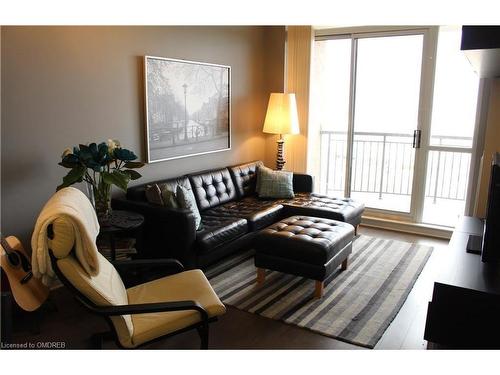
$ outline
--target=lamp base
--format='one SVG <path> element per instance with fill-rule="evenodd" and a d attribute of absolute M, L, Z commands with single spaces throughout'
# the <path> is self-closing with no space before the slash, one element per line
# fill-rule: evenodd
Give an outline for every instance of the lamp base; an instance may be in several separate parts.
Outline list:
<path fill-rule="evenodd" d="M 277 142 L 277 155 L 276 166 L 276 170 L 282 170 L 286 162 L 283 155 L 284 155 L 284 140 L 280 134 L 280 138 Z"/>

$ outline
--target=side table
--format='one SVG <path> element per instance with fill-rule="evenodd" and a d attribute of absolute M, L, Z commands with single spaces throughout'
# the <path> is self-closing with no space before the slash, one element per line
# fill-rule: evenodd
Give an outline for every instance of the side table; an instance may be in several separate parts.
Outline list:
<path fill-rule="evenodd" d="M 116 252 L 115 235 L 120 234 L 133 233 L 140 229 L 144 221 L 144 216 L 135 212 L 119 210 L 113 210 L 109 222 L 101 224 L 100 235 L 105 235 L 108 237 L 111 251 L 111 260 L 116 261 Z"/>

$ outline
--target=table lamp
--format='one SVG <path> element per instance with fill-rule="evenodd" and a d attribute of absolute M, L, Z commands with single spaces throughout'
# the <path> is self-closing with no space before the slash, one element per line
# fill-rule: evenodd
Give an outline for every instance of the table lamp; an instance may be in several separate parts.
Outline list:
<path fill-rule="evenodd" d="M 279 134 L 277 154 L 276 169 L 281 171 L 286 162 L 283 157 L 284 145 L 283 135 L 288 134 L 300 134 L 295 94 L 291 93 L 290 94 L 280 93 L 271 93 L 267 109 L 263 132 L 273 134 Z"/>

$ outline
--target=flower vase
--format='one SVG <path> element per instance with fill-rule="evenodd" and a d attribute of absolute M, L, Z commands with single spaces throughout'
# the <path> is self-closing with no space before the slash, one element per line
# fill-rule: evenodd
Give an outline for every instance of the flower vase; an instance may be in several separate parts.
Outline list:
<path fill-rule="evenodd" d="M 109 225 L 112 211 L 111 206 L 111 185 L 105 183 L 101 180 L 97 185 L 88 184 L 87 188 L 89 195 L 90 200 L 94 207 L 99 223 L 104 226 Z"/>

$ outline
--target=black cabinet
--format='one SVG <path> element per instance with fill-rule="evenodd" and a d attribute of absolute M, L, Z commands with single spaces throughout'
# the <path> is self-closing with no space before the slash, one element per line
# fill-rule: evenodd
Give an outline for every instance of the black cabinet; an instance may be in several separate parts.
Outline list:
<path fill-rule="evenodd" d="M 462 31 L 461 48 L 465 53 L 472 66 L 481 78 L 492 78 L 500 76 L 500 26 L 490 26 L 482 25 L 480 26 L 463 26 Z"/>
<path fill-rule="evenodd" d="M 466 249 L 469 236 L 482 234 L 482 221 L 476 218 L 468 217 L 462 217 L 453 234 L 448 247 L 439 257 L 439 268 L 434 285 L 432 300 L 429 303 L 424 338 L 431 343 L 448 348 L 500 348 L 500 263 L 482 263 L 480 255 L 468 253 Z"/>

